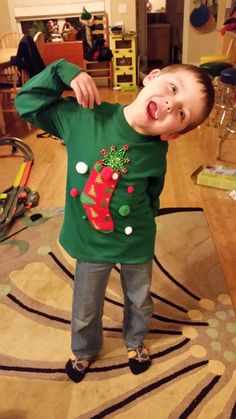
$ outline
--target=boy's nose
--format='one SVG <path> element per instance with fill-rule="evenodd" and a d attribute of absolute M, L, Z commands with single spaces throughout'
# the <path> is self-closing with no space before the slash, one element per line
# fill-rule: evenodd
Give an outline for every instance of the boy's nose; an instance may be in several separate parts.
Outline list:
<path fill-rule="evenodd" d="M 165 102 L 167 107 L 167 113 L 169 113 L 173 112 L 179 108 L 179 104 L 178 101 L 173 100 L 175 101 L 171 100 L 173 99 L 169 99 L 167 100 L 166 98 Z"/>
<path fill-rule="evenodd" d="M 171 112 L 173 108 L 173 104 L 170 100 L 166 100 L 165 102 L 167 106 L 167 113 L 170 113 Z"/>

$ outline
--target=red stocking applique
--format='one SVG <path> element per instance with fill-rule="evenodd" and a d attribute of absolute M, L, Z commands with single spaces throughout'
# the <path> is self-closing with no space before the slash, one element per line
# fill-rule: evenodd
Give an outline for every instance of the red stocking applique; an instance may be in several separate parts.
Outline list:
<path fill-rule="evenodd" d="M 111 146 L 110 151 L 102 150 L 101 152 L 104 157 L 102 160 L 98 160 L 93 167 L 89 177 L 80 198 L 86 212 L 86 214 L 91 225 L 97 230 L 104 232 L 112 232 L 114 229 L 114 223 L 109 208 L 111 199 L 121 174 L 121 173 L 125 174 L 128 170 L 123 166 L 131 161 L 127 158 L 125 158 L 125 154 L 128 149 L 128 145 L 126 145 L 121 149 L 117 151 L 115 146 Z"/>

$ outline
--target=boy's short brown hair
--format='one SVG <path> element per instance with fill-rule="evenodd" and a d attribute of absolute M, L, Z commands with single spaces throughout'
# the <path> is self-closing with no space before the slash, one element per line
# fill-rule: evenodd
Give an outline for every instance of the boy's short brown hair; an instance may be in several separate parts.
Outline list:
<path fill-rule="evenodd" d="M 200 85 L 201 90 L 204 94 L 204 102 L 202 108 L 202 114 L 198 121 L 192 122 L 185 128 L 179 134 L 183 134 L 195 128 L 203 122 L 209 115 L 214 105 L 215 99 L 215 93 L 212 81 L 208 74 L 201 68 L 194 65 L 188 64 L 174 64 L 166 67 L 161 70 L 161 74 L 168 73 L 173 73 L 187 71 L 192 73 L 196 78 Z"/>

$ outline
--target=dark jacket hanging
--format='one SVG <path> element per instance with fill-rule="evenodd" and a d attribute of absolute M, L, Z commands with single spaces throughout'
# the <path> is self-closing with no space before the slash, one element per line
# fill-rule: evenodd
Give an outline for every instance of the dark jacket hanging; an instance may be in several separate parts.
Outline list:
<path fill-rule="evenodd" d="M 19 44 L 16 57 L 11 57 L 11 65 L 17 66 L 20 71 L 25 70 L 30 78 L 42 71 L 46 67 L 40 55 L 37 47 L 32 37 L 28 35 L 24 35 Z"/>

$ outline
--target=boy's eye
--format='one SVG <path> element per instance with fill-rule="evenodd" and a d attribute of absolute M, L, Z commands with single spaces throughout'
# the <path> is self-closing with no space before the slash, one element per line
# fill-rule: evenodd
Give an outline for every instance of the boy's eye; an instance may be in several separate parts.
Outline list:
<path fill-rule="evenodd" d="M 180 111 L 180 116 L 182 120 L 185 118 L 185 114 L 183 110 L 184 109 L 180 109 L 179 113 Z"/>
<path fill-rule="evenodd" d="M 171 88 L 174 94 L 176 94 L 177 90 L 177 86 L 176 88 L 175 84 L 171 83 Z"/>

